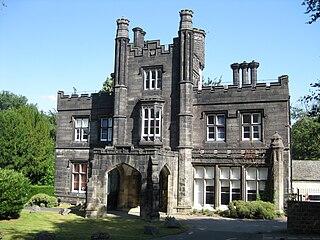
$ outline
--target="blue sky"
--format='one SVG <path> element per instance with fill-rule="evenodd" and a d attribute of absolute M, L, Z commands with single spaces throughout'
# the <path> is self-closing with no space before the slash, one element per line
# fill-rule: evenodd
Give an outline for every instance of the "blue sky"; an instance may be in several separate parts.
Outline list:
<path fill-rule="evenodd" d="M 308 16 L 304 14 L 305 6 L 301 5 L 302 0 L 232 0 L 226 1 L 204 0 L 164 0 L 160 1 L 140 0 L 103 1 L 63 0 L 4 0 L 7 7 L 0 7 L 0 90 L 6 90 L 26 96 L 31 103 L 36 103 L 41 110 L 48 111 L 56 108 L 56 95 L 59 90 L 71 93 L 74 86 L 79 92 L 86 91 L 90 92 L 101 89 L 104 80 L 113 72 L 114 56 L 114 43 L 117 19 L 123 16 L 130 20 L 130 29 L 139 26 L 146 31 L 146 40 L 160 39 L 162 44 L 172 44 L 172 38 L 177 36 L 179 24 L 179 10 L 190 9 L 194 10 L 193 25 L 206 31 L 206 66 L 204 72 L 205 78 L 213 78 L 222 76 L 222 82 L 232 82 L 230 63 L 255 60 L 259 62 L 258 79 L 274 79 L 283 74 L 289 75 L 289 80 L 292 105 L 300 97 L 308 93 L 310 84 L 320 79 L 320 21 L 308 26 Z"/>

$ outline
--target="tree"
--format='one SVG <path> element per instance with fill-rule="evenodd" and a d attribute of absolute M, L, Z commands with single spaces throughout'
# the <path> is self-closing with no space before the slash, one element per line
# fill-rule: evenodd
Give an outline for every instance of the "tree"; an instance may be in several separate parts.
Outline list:
<path fill-rule="evenodd" d="M 50 173 L 50 169 L 49 166 L 52 166 L 54 161 L 54 139 L 51 138 L 51 125 L 47 116 L 39 111 L 34 105 L 27 105 L 19 108 L 14 108 L 0 112 L 0 168 L 13 169 L 24 174 L 25 176 L 29 178 L 32 184 L 36 184 L 40 182 L 46 174 Z"/>
<path fill-rule="evenodd" d="M 23 209 L 24 205 L 29 199 L 30 185 L 29 179 L 27 179 L 24 175 L 13 170 L 4 169 L 0 169 L 0 219 L 7 219 L 18 218 L 22 209 Z"/>
<path fill-rule="evenodd" d="M 108 93 L 110 96 L 113 92 L 113 78 L 111 78 L 107 77 L 103 84 L 102 89 L 101 88 L 100 93 Z"/>
<path fill-rule="evenodd" d="M 311 87 L 314 88 L 309 95 L 307 95 L 300 99 L 300 101 L 304 102 L 307 104 L 308 108 L 308 114 L 311 118 L 312 117 L 318 118 L 319 123 L 320 121 L 320 80 L 318 80 L 318 82 L 310 84 Z"/>
<path fill-rule="evenodd" d="M 5 110 L 14 108 L 18 108 L 27 104 L 27 99 L 25 96 L 17 95 L 8 91 L 2 91 L 0 94 L 0 112 Z"/>
<path fill-rule="evenodd" d="M 307 6 L 307 8 L 305 12 L 305 14 L 310 14 L 310 19 L 307 23 L 311 24 L 317 21 L 317 20 L 320 16 L 320 0 L 304 0 L 302 4 L 303 5 Z"/>
<path fill-rule="evenodd" d="M 320 123 L 314 118 L 305 115 L 301 117 L 293 124 L 292 129 L 292 147 L 293 159 L 298 160 L 311 160 L 320 159 L 320 150 L 319 146 L 320 140 Z"/>

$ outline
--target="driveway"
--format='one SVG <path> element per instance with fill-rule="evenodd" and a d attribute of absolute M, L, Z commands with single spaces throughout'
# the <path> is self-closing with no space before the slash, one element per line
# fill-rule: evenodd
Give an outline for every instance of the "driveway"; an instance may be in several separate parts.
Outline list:
<path fill-rule="evenodd" d="M 294 235 L 288 235 L 286 232 L 287 225 L 286 218 L 284 218 L 273 220 L 260 220 L 238 219 L 234 219 L 215 217 L 189 216 L 177 215 L 176 218 L 182 223 L 188 225 L 189 229 L 187 232 L 178 235 L 168 236 L 156 239 L 161 240 L 207 240 L 205 239 L 216 240 L 271 240 L 275 239 L 279 240 L 296 239 L 316 239 L 320 240 L 320 236 L 316 236 L 302 235 L 298 236 Z"/>

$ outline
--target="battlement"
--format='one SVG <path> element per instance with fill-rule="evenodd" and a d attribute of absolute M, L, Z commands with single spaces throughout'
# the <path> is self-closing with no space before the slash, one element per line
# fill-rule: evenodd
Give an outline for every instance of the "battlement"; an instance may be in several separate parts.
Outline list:
<path fill-rule="evenodd" d="M 150 41 L 145 41 L 143 47 L 137 47 L 135 43 L 129 43 L 130 48 L 130 52 L 133 52 L 135 57 L 144 56 L 155 56 L 163 54 L 171 54 L 173 51 L 174 44 L 165 45 L 161 45 L 160 40 L 148 40 Z"/>
<path fill-rule="evenodd" d="M 109 93 L 87 93 L 79 94 L 75 93 L 69 94 L 65 94 L 64 91 L 58 91 L 57 102 L 57 109 L 58 111 L 65 110 L 85 109 L 100 108 L 100 104 L 102 106 L 107 106 L 105 105 L 112 107 L 113 105 L 113 96 L 108 94 Z"/>

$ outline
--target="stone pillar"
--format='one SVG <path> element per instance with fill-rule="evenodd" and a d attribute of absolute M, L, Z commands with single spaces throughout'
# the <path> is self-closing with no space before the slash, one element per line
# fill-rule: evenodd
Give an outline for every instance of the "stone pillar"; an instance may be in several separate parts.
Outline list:
<path fill-rule="evenodd" d="M 248 63 L 244 61 L 244 62 L 239 65 L 242 71 L 242 85 L 249 84 L 248 73 Z"/>
<path fill-rule="evenodd" d="M 87 196 L 86 217 L 96 218 L 105 217 L 107 213 L 107 201 L 105 188 L 106 184 L 105 180 L 106 181 L 104 172 L 100 168 L 100 160 L 98 155 L 95 155 L 94 159 L 90 162 L 90 175 L 91 175 L 87 184 L 87 193 L 86 191 Z"/>
<path fill-rule="evenodd" d="M 276 131 L 275 134 L 272 136 L 270 148 L 271 148 L 271 158 L 273 165 L 273 186 L 274 196 L 275 206 L 276 210 L 281 212 L 283 211 L 284 203 L 284 196 L 285 192 L 284 185 L 284 179 L 285 175 L 284 168 L 284 161 L 283 157 L 284 147 L 281 136 Z"/>
<path fill-rule="evenodd" d="M 114 105 L 113 128 L 113 145 L 126 145 L 125 135 L 126 137 L 126 120 L 127 92 L 127 88 L 126 84 L 128 76 L 127 63 L 127 49 L 129 41 L 129 32 L 128 30 L 129 20 L 122 18 L 117 20 L 117 30 L 115 47 L 114 82 Z"/>
<path fill-rule="evenodd" d="M 178 202 L 177 210 L 181 212 L 190 211 L 192 202 L 191 203 L 192 183 L 192 167 L 191 163 L 192 159 L 192 124 L 193 112 L 192 108 L 193 98 L 193 65 L 194 41 L 192 21 L 192 16 L 193 12 L 190 10 L 183 10 L 179 12 L 181 18 L 179 31 L 180 49 L 180 80 L 179 84 L 180 88 L 179 96 L 180 94 L 179 113 L 178 115 L 179 119 L 179 149 L 178 172 Z"/>
<path fill-rule="evenodd" d="M 135 27 L 134 29 L 133 27 L 134 37 L 134 46 L 136 47 L 143 48 L 144 46 L 144 37 L 146 33 L 143 29 L 139 27 Z"/>
<path fill-rule="evenodd" d="M 253 62 L 249 63 L 250 70 L 251 80 L 252 87 L 256 87 L 257 79 L 257 68 L 259 67 L 259 63 L 254 61 L 251 61 Z"/>
<path fill-rule="evenodd" d="M 141 198 L 140 215 L 143 219 L 150 220 L 159 220 L 160 216 L 159 211 L 160 196 L 159 177 L 159 166 L 158 160 L 154 157 L 150 157 L 146 174 L 142 175 Z"/>
<path fill-rule="evenodd" d="M 239 72 L 239 65 L 238 63 L 234 63 L 229 66 L 232 68 L 233 72 L 233 85 L 238 85 L 236 86 L 240 87 Z"/>

